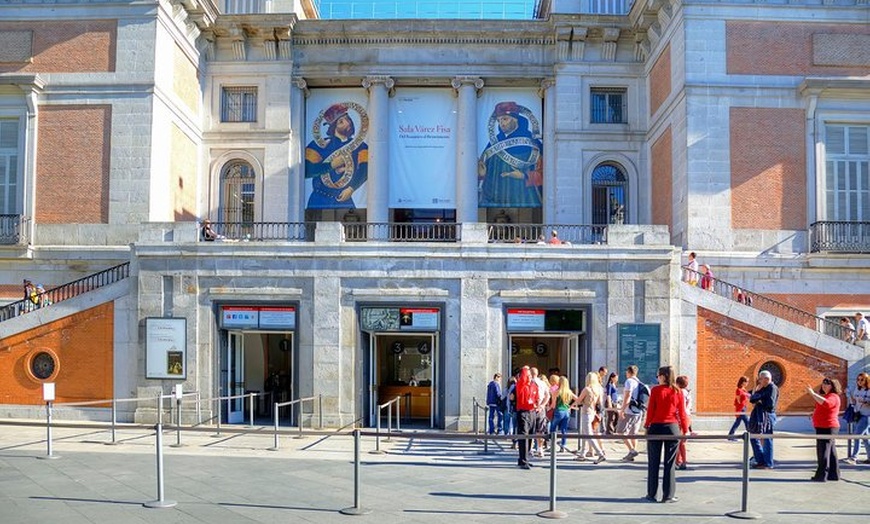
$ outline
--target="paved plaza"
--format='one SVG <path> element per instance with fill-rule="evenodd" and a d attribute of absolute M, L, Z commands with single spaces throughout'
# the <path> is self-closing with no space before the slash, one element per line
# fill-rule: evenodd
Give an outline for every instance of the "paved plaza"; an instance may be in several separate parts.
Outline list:
<path fill-rule="evenodd" d="M 516 453 L 503 443 L 490 444 L 491 454 L 482 454 L 483 446 L 468 439 L 395 438 L 380 443 L 386 454 L 374 455 L 375 441 L 369 436 L 362 441 L 361 506 L 372 511 L 364 516 L 344 516 L 338 511 L 353 505 L 353 439 L 346 436 L 281 437 L 279 452 L 266 449 L 274 444 L 268 428 L 257 428 L 244 435 L 183 433 L 183 447 L 173 448 L 175 432 L 165 433 L 165 499 L 178 502 L 173 509 L 148 509 L 141 504 L 157 498 L 154 432 L 128 428 L 117 433 L 118 445 L 103 445 L 112 438 L 105 429 L 54 429 L 53 460 L 37 460 L 46 454 L 45 428 L 0 426 L 0 520 L 3 524 L 59 522 L 65 524 L 93 523 L 396 522 L 544 522 L 536 513 L 549 509 L 549 459 L 538 459 L 531 471 L 516 469 Z M 567 513 L 569 521 L 633 523 L 735 521 L 724 514 L 741 509 L 740 442 L 701 442 L 689 444 L 690 470 L 678 472 L 678 504 L 654 504 L 639 501 L 645 493 L 646 456 L 642 453 L 634 463 L 620 463 L 624 448 L 612 440 L 607 442 L 609 461 L 597 466 L 572 460 L 574 455 L 558 454 L 557 509 Z M 842 482 L 818 484 L 808 481 L 815 461 L 812 441 L 781 440 L 776 442 L 777 470 L 751 472 L 750 510 L 760 513 L 764 522 L 812 523 L 857 522 L 870 514 L 870 465 L 843 465 Z"/>

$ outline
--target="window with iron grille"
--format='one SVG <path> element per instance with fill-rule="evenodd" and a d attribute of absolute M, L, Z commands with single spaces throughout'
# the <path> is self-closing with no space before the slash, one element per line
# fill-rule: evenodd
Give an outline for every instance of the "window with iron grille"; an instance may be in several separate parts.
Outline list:
<path fill-rule="evenodd" d="M 18 161 L 19 153 L 18 149 L 19 137 L 19 119 L 0 119 L 0 215 L 7 214 L 15 214 L 19 212 L 17 204 L 18 200 L 19 170 Z"/>
<path fill-rule="evenodd" d="M 256 180 L 253 168 L 246 161 L 234 160 L 225 165 L 221 174 L 221 220 L 228 224 L 252 224 L 255 219 Z"/>
<path fill-rule="evenodd" d="M 591 123 L 627 123 L 626 96 L 627 90 L 623 88 L 592 88 L 591 93 Z"/>
<path fill-rule="evenodd" d="M 221 122 L 257 122 L 257 87 L 222 87 L 221 112 Z"/>
<path fill-rule="evenodd" d="M 614 164 L 607 163 L 598 165 L 592 173 L 592 223 L 596 225 L 603 224 L 621 224 L 628 223 L 626 214 L 627 202 L 628 182 L 625 174 L 620 167 Z"/>
<path fill-rule="evenodd" d="M 870 221 L 870 125 L 857 125 L 827 124 L 825 128 L 825 219 L 833 221 Z"/>

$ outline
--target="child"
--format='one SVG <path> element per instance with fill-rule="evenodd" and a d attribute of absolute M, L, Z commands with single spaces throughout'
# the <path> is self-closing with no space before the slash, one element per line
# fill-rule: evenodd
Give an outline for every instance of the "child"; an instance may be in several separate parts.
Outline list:
<path fill-rule="evenodd" d="M 675 382 L 682 392 L 685 404 L 685 411 L 689 420 L 686 421 L 686 425 L 689 429 L 690 434 L 692 434 L 691 421 L 691 390 L 688 389 L 689 381 L 688 376 L 682 375 L 676 378 Z M 676 462 L 678 470 L 687 470 L 687 463 L 686 440 L 679 440 L 678 452 Z"/>

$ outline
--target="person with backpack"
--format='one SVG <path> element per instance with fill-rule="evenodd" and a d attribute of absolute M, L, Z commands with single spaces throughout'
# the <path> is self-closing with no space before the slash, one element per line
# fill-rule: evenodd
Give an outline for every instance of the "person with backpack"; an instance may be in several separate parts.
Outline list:
<path fill-rule="evenodd" d="M 630 365 L 625 369 L 626 379 L 623 394 L 623 402 L 619 412 L 619 421 L 617 427 L 617 433 L 629 436 L 635 435 L 639 433 L 650 392 L 649 388 L 637 378 L 638 366 Z M 621 460 L 625 462 L 633 462 L 638 453 L 637 448 L 637 439 L 626 438 L 624 442 L 628 449 L 628 454 Z"/>
<path fill-rule="evenodd" d="M 646 425 L 648 435 L 686 435 L 689 431 L 684 395 L 676 384 L 674 369 L 670 366 L 662 366 L 657 373 L 658 385 L 653 388 L 649 395 Z M 679 501 L 675 494 L 675 467 L 679 444 L 678 440 L 665 440 L 649 439 L 648 444 L 648 476 L 646 501 L 657 502 L 657 497 L 660 464 L 664 466 L 662 489 L 662 503 L 673 503 Z M 662 463 L 662 452 L 664 452 L 664 462 Z"/>
<path fill-rule="evenodd" d="M 520 371 L 515 389 L 516 403 L 517 435 L 521 437 L 533 434 L 536 418 L 535 414 L 538 406 L 538 385 L 532 378 L 529 366 L 524 366 Z M 527 470 L 531 468 L 528 458 L 531 441 L 527 438 L 520 438 L 518 442 L 519 450 L 518 467 Z"/>

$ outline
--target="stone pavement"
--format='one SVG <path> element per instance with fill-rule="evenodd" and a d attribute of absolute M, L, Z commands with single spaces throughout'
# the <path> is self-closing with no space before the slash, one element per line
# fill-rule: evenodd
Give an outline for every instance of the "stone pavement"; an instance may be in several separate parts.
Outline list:
<path fill-rule="evenodd" d="M 174 448 L 175 432 L 165 433 L 165 498 L 178 502 L 172 509 L 147 509 L 141 503 L 157 499 L 154 433 L 139 429 L 119 431 L 120 445 L 108 446 L 109 432 L 99 429 L 54 429 L 54 460 L 36 460 L 46 453 L 45 428 L 0 426 L 0 524 L 61 522 L 65 524 L 95 523 L 394 522 L 444 523 L 445 519 L 463 522 L 545 522 L 535 515 L 549 508 L 549 459 L 538 459 L 532 471 L 516 469 L 516 454 L 502 444 L 490 444 L 495 453 L 486 456 L 471 437 L 463 440 L 394 438 L 381 444 L 384 455 L 373 455 L 374 438 L 364 437 L 361 474 L 361 506 L 372 510 L 365 516 L 343 516 L 337 511 L 353 505 L 352 439 L 344 436 L 294 438 L 281 437 L 281 451 L 267 451 L 274 441 L 265 427 L 246 435 L 183 434 L 184 447 Z M 612 440 L 606 442 L 610 460 L 598 466 L 572 461 L 573 455 L 558 454 L 558 509 L 567 513 L 569 520 L 638 524 L 672 522 L 675 517 L 688 522 L 733 522 L 725 513 L 741 509 L 741 443 L 701 442 L 689 444 L 690 470 L 678 472 L 678 504 L 654 504 L 639 501 L 645 493 L 646 462 L 644 453 L 633 463 L 619 463 L 625 449 Z M 861 521 L 870 513 L 870 465 L 843 466 L 842 482 L 818 484 L 809 481 L 814 463 L 814 446 L 810 440 L 776 442 L 777 470 L 751 472 L 750 509 L 761 514 L 764 522 L 815 523 Z"/>

